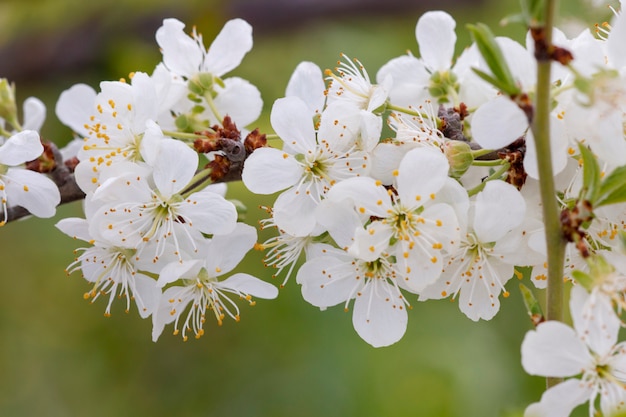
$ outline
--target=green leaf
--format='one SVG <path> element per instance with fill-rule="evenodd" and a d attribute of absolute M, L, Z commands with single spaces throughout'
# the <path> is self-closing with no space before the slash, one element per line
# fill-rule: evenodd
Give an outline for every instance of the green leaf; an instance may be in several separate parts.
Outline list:
<path fill-rule="evenodd" d="M 613 204 L 622 202 L 626 202 L 626 166 L 621 166 L 612 171 L 602 182 L 600 186 L 599 193 L 595 206 L 599 206 Z"/>
<path fill-rule="evenodd" d="M 492 73 L 493 79 L 497 80 L 497 84 L 490 82 L 499 89 L 510 96 L 518 95 L 521 91 L 514 79 L 502 52 L 496 41 L 494 36 L 490 29 L 481 22 L 476 25 L 467 25 L 468 29 L 480 52 Z"/>
<path fill-rule="evenodd" d="M 504 91 L 509 87 L 498 80 L 493 77 L 492 75 L 480 70 L 476 68 L 471 68 L 473 72 L 488 83 L 492 85 L 497 89 L 501 91 Z"/>
<path fill-rule="evenodd" d="M 583 162 L 583 182 L 580 195 L 582 199 L 591 202 L 592 206 L 596 206 L 596 201 L 600 193 L 600 176 L 601 170 L 595 157 L 591 151 L 583 144 L 579 143 L 579 148 Z"/>
<path fill-rule="evenodd" d="M 573 272 L 572 270 L 572 276 L 576 282 L 589 291 L 593 288 L 594 284 L 594 279 L 588 274 L 582 271 L 578 270 L 574 270 Z"/>
<path fill-rule="evenodd" d="M 545 0 L 521 0 L 521 4 L 522 12 L 526 18 L 526 22 L 527 26 L 532 27 L 538 27 L 543 23 L 544 19 L 545 4 Z"/>
<path fill-rule="evenodd" d="M 524 284 L 520 284 L 519 287 L 528 313 L 531 320 L 535 326 L 544 321 L 545 317 L 542 311 L 540 304 L 534 296 L 531 290 L 527 288 Z"/>

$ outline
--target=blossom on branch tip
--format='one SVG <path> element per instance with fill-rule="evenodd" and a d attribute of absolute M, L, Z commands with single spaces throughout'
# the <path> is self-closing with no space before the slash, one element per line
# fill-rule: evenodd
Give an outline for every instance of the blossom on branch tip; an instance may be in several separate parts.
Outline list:
<path fill-rule="evenodd" d="M 30 130 L 24 130 L 9 137 L 0 147 L 0 207 L 2 212 L 0 218 L 0 227 L 8 221 L 8 207 L 21 206 L 37 217 L 51 218 L 56 212 L 56 207 L 60 202 L 60 193 L 54 182 L 43 174 L 26 169 L 23 164 L 38 158 L 44 150 L 38 132 Z"/>
<path fill-rule="evenodd" d="M 590 318 L 583 310 L 584 297 L 574 295 L 570 300 L 570 310 L 575 313 L 572 317 L 574 324 L 574 329 L 560 322 L 550 321 L 539 324 L 536 330 L 529 331 L 521 344 L 522 365 L 529 374 L 539 376 L 565 378 L 580 375 L 580 377 L 568 379 L 546 390 L 539 401 L 527 407 L 524 417 L 567 417 L 576 406 L 589 401 L 589 417 L 596 415 L 596 402 L 598 398 L 602 415 L 611 416 L 623 410 L 626 403 L 626 342 L 618 342 L 619 321 L 607 321 L 602 332 L 588 332 L 584 330 L 583 321 Z"/>

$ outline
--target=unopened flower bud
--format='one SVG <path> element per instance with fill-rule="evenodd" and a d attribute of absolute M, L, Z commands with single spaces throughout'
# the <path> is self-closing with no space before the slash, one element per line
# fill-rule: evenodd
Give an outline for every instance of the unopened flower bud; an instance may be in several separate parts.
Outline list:
<path fill-rule="evenodd" d="M 223 81 L 217 77 L 210 73 L 197 73 L 193 78 L 189 80 L 188 84 L 188 88 L 191 92 L 200 96 L 204 96 L 206 92 L 214 92 L 214 84 L 218 84 L 222 87 L 224 87 Z"/>
<path fill-rule="evenodd" d="M 449 173 L 452 178 L 460 178 L 469 168 L 474 160 L 471 149 L 468 143 L 455 140 L 449 140 L 443 143 L 443 150 L 448 160 L 450 166 Z"/>
<path fill-rule="evenodd" d="M 447 71 L 445 72 L 435 72 L 430 78 L 428 89 L 429 93 L 432 97 L 436 98 L 438 102 L 448 102 L 447 96 L 450 91 L 458 91 L 459 86 L 456 75 L 451 72 Z"/>
<path fill-rule="evenodd" d="M 17 108 L 15 100 L 15 86 L 10 84 L 7 79 L 2 78 L 4 79 L 0 79 L 0 117 L 4 119 L 13 124 L 13 121 L 17 121 Z"/>

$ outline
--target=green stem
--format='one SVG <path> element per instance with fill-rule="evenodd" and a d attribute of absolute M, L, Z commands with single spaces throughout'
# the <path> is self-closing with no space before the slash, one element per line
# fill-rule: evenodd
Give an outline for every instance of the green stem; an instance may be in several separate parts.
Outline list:
<path fill-rule="evenodd" d="M 167 136 L 178 139 L 192 141 L 192 142 L 198 139 L 206 138 L 206 136 L 195 134 L 197 133 L 192 133 L 175 131 L 163 130 L 162 133 Z"/>
<path fill-rule="evenodd" d="M 395 105 L 389 102 L 387 102 L 387 110 L 391 110 L 403 113 L 410 115 L 417 116 L 425 119 L 429 119 L 432 117 L 427 114 L 419 112 L 414 109 L 407 108 Z"/>
<path fill-rule="evenodd" d="M 224 120 L 214 103 L 213 98 L 210 91 L 206 91 L 204 95 L 204 98 L 209 106 L 213 114 L 220 123 Z"/>
<path fill-rule="evenodd" d="M 478 149 L 476 150 L 472 150 L 471 153 L 473 158 L 476 159 L 482 156 L 487 155 L 493 152 L 494 152 L 494 150 L 488 149 Z"/>
<path fill-rule="evenodd" d="M 509 163 L 503 160 L 498 161 L 503 161 L 501 164 L 501 168 L 491 174 L 486 178 L 482 180 L 480 184 L 473 188 L 468 191 L 468 195 L 471 197 L 475 195 L 479 192 L 483 190 L 488 181 L 499 179 L 502 179 L 503 175 L 508 171 L 510 167 Z"/>
<path fill-rule="evenodd" d="M 502 165 L 508 162 L 502 159 L 496 159 L 494 160 L 474 160 L 472 163 L 473 166 L 491 166 L 493 167 Z"/>
<path fill-rule="evenodd" d="M 552 320 L 563 321 L 563 286 L 563 269 L 565 245 L 559 216 L 560 212 L 556 194 L 551 160 L 550 137 L 550 106 L 551 102 L 550 85 L 551 59 L 540 59 L 537 63 L 537 75 L 536 98 L 532 128 L 536 149 L 540 189 L 546 238 L 548 270 L 548 277 L 546 301 L 546 320 Z M 545 38 L 549 50 L 552 44 L 552 28 L 554 24 L 556 5 L 556 0 L 546 0 L 545 18 L 544 22 Z M 547 387 L 554 386 L 560 382 L 561 378 L 547 378 Z"/>
<path fill-rule="evenodd" d="M 190 195 L 205 188 L 212 183 L 211 176 L 211 168 L 206 168 L 196 173 L 189 183 L 187 187 L 180 193 L 183 198 L 186 198 Z"/>

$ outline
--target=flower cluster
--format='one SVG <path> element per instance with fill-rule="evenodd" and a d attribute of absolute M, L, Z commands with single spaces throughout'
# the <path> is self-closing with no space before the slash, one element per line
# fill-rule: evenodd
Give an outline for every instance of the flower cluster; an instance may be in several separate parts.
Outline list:
<path fill-rule="evenodd" d="M 55 110 L 60 120 L 75 131 L 76 139 L 62 150 L 42 145 L 38 132 L 46 111 L 37 99 L 26 100 L 23 125 L 19 123 L 12 88 L 0 82 L 0 197 L 4 226 L 15 206 L 41 217 L 51 217 L 60 201 L 60 182 L 44 176 L 62 168 L 72 173 L 84 199 L 85 218 L 66 218 L 56 224 L 63 233 L 85 242 L 67 272 L 79 271 L 93 286 L 84 296 L 90 301 L 106 297 L 105 315 L 110 315 L 114 300 L 122 299 L 128 312 L 134 303 L 141 317 L 152 319 L 154 341 L 171 322 L 176 335 L 202 337 L 208 310 L 220 325 L 227 316 L 238 321 L 241 315 L 234 295 L 253 305 L 252 297 L 271 299 L 278 295 L 277 287 L 235 269 L 250 249 L 266 250 L 265 264 L 275 268 L 285 284 L 294 276 L 306 301 L 322 310 L 343 303 L 359 336 L 374 347 L 390 346 L 404 336 L 412 302 L 448 298 L 457 302 L 461 312 L 473 321 L 492 319 L 498 312 L 511 278 L 529 279 L 539 290 L 547 286 L 549 252 L 540 196 L 542 160 L 549 159 L 554 178 L 563 241 L 567 241 L 563 279 L 572 289 L 570 308 L 574 327 L 535 316 L 537 328 L 528 333 L 522 346 L 522 365 L 530 374 L 561 378 L 573 377 L 549 389 L 539 401 L 526 409 L 526 416 L 566 416 L 578 405 L 588 401 L 590 417 L 599 405 L 604 416 L 622 411 L 626 400 L 626 347 L 617 340 L 626 298 L 625 224 L 626 174 L 626 13 L 615 12 L 614 21 L 595 36 L 587 29 L 571 39 L 555 28 L 551 48 L 536 30 L 529 32 L 525 45 L 508 38 L 494 36 L 480 25 L 471 28 L 475 42 L 455 58 L 455 20 L 442 10 L 422 14 L 414 29 L 421 56 L 409 54 L 389 60 L 372 78 L 360 61 L 342 55 L 335 69 L 323 71 L 315 63 L 303 62 L 293 72 L 284 96 L 273 103 L 269 122 L 282 144 L 273 148 L 259 130 L 244 130 L 259 117 L 263 103 L 257 88 L 246 80 L 227 76 L 252 48 L 252 27 L 240 18 L 228 22 L 207 50 L 195 28 L 189 36 L 178 19 L 165 19 L 155 36 L 164 57 L 151 74 L 133 72 L 128 80 L 101 82 L 99 92 L 80 83 L 62 93 Z M 274 236 L 258 244 L 256 229 L 238 221 L 237 206 L 226 198 L 225 182 L 238 179 L 254 194 L 279 194 L 260 227 L 275 230 Z M 549 122 L 550 157 L 543 158 L 533 137 L 534 98 L 543 92 L 538 85 L 537 58 L 552 61 Z"/>
<path fill-rule="evenodd" d="M 238 18 L 227 23 L 207 52 L 200 35 L 185 35 L 183 22 L 167 18 L 155 34 L 164 58 L 152 75 L 135 72 L 129 81 L 101 82 L 99 93 L 85 85 L 76 85 L 61 95 L 56 110 L 60 118 L 80 136 L 70 147 L 76 151 L 75 179 L 86 196 L 84 203 L 86 219 L 70 218 L 62 220 L 56 225 L 62 232 L 88 243 L 69 267 L 68 272 L 79 270 L 94 287 L 84 295 L 86 299 L 108 298 L 104 315 L 110 315 L 112 303 L 118 298 L 125 300 L 127 312 L 133 301 L 141 317 L 152 317 L 155 342 L 167 324 L 174 322 L 174 331 L 187 340 L 189 332 L 199 337 L 204 333 L 203 326 L 208 311 L 212 311 L 220 325 L 226 316 L 239 320 L 239 307 L 229 296 L 235 295 L 254 305 L 252 297 L 273 298 L 278 294 L 275 287 L 245 273 L 230 274 L 256 241 L 256 229 L 238 222 L 236 206 L 224 197 L 226 187 L 209 183 L 219 178 L 220 158 L 234 147 L 244 147 L 235 124 L 247 125 L 258 117 L 262 106 L 258 89 L 243 79 L 222 77 L 239 64 L 252 45 L 251 26 Z M 222 138 L 226 130 L 231 136 Z"/>
<path fill-rule="evenodd" d="M 320 69 L 311 63 L 302 63 L 294 72 L 284 97 L 273 103 L 271 125 L 284 143 L 283 149 L 260 148 L 247 159 L 241 179 L 253 193 L 269 194 L 281 191 L 264 226 L 275 226 L 280 234 L 261 245 L 269 250 L 266 262 L 290 273 L 302 253 L 306 261 L 296 274 L 305 300 L 321 308 L 354 301 L 353 324 L 360 336 L 375 347 L 393 344 L 404 335 L 411 300 L 450 298 L 458 301 L 460 310 L 472 320 L 489 320 L 499 311 L 500 295 L 507 297 L 506 282 L 519 273 L 519 267 L 533 267 L 532 282 L 539 288 L 545 287 L 545 244 L 538 192 L 536 155 L 523 99 L 535 94 L 535 61 L 531 39 L 526 47 L 508 38 L 495 38 L 518 92 L 508 97 L 478 75 L 493 72 L 474 43 L 454 63 L 455 21 L 446 12 L 428 12 L 419 19 L 415 30 L 422 57 L 407 55 L 393 59 L 379 70 L 374 83 L 361 63 L 344 56 L 334 71 L 326 71 L 325 84 Z M 625 153 L 613 151 L 623 144 L 623 104 L 607 114 L 605 100 L 599 107 L 589 105 L 588 100 L 600 101 L 597 85 L 589 85 L 586 91 L 577 87 L 582 79 L 593 83 L 613 75 L 616 86 L 624 83 L 615 57 L 624 53 L 617 50 L 615 29 L 604 39 L 594 38 L 588 30 L 571 40 L 558 31 L 554 38 L 578 58 L 570 69 L 558 68 L 554 76 L 553 163 L 562 187 L 559 191 L 564 209 L 571 206 L 581 190 L 581 166 L 578 145 L 582 140 L 599 159 L 605 174 L 626 163 Z M 622 229 L 619 210 L 598 212 L 583 234 L 587 249 L 595 253 L 617 248 L 617 233 Z M 593 133 L 580 131 L 580 119 L 615 117 L 616 132 Z M 572 243 L 567 263 L 583 269 L 585 261 Z M 612 100 L 624 99 L 615 93 Z"/>

